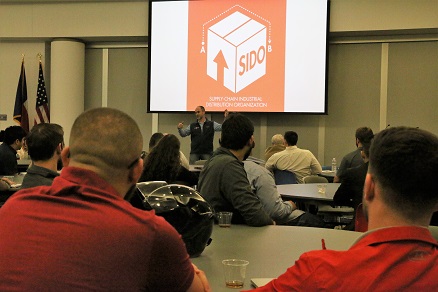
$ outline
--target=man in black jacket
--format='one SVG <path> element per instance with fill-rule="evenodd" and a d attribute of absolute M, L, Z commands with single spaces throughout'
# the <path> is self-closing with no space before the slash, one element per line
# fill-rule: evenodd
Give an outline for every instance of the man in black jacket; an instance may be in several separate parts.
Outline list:
<path fill-rule="evenodd" d="M 371 142 L 370 140 L 368 143 L 363 143 L 360 149 L 362 158 L 364 162 L 362 165 L 352 168 L 348 169 L 344 174 L 342 178 L 341 184 L 334 196 L 333 200 L 336 205 L 353 207 L 355 211 L 360 203 L 362 202 L 363 191 L 365 179 L 368 170 L 369 154 L 369 150 Z M 350 230 L 354 230 L 354 219 L 351 224 L 346 226 L 345 229 Z"/>
<path fill-rule="evenodd" d="M 197 121 L 191 124 L 183 130 L 183 122 L 179 123 L 177 127 L 179 133 L 181 137 L 191 136 L 191 149 L 190 156 L 189 160 L 190 164 L 194 164 L 198 160 L 207 160 L 210 158 L 213 151 L 213 144 L 214 132 L 222 130 L 222 125 L 216 122 L 208 120 L 205 116 L 205 108 L 202 106 L 198 106 L 195 110 Z M 226 118 L 229 112 L 226 109 L 223 116 Z"/>

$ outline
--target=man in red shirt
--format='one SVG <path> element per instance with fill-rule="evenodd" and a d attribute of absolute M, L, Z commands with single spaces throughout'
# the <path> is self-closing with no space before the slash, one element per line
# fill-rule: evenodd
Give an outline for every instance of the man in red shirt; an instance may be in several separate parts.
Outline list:
<path fill-rule="evenodd" d="M 385 129 L 375 136 L 370 152 L 368 173 L 365 182 L 363 200 L 365 214 L 367 215 L 369 230 L 347 251 L 320 250 L 305 253 L 282 275 L 256 291 L 406 291 L 438 291 L 438 242 L 432 236 L 428 229 L 432 214 L 438 208 L 438 194 L 435 181 L 438 170 L 438 137 L 428 132 L 417 128 L 398 127 Z"/>
<path fill-rule="evenodd" d="M 210 291 L 204 273 L 192 265 L 181 237 L 171 225 L 153 212 L 136 209 L 122 198 L 133 190 L 143 168 L 141 156 L 143 140 L 138 126 L 131 117 L 115 109 L 97 108 L 85 112 L 77 118 L 72 128 L 69 147 L 65 147 L 61 154 L 64 166 L 61 175 L 54 179 L 52 186 L 43 186 L 22 190 L 13 195 L 0 210 L 0 291 L 18 290 L 24 291 Z"/>

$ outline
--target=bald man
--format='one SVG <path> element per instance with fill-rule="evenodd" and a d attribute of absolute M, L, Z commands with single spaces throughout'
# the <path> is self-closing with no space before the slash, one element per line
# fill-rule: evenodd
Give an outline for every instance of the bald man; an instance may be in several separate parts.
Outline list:
<path fill-rule="evenodd" d="M 192 265 L 181 237 L 165 220 L 151 212 L 139 210 L 131 206 L 123 197 L 134 189 L 143 167 L 141 156 L 143 138 L 135 121 L 123 112 L 108 108 L 97 108 L 85 112 L 78 117 L 72 127 L 69 146 L 64 148 L 61 154 L 64 168 L 60 176 L 54 179 L 52 186 L 44 186 L 18 191 L 0 210 L 0 234 L 9 234 L 0 238 L 0 262 L 9 264 L 0 265 L 0 290 L 42 290 L 63 291 L 67 290 L 122 291 L 210 291 L 204 273 Z"/>

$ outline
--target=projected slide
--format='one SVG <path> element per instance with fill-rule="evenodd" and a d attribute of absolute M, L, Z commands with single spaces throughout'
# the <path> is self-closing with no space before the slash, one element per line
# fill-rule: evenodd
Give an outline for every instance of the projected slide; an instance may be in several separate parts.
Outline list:
<path fill-rule="evenodd" d="M 203 1 L 152 1 L 150 32 L 149 108 L 151 112 L 193 111 L 199 104 L 210 111 L 264 112 L 326 113 L 326 64 L 327 0 L 275 0 L 269 1 L 259 0 L 231 1 L 205 0 Z"/>

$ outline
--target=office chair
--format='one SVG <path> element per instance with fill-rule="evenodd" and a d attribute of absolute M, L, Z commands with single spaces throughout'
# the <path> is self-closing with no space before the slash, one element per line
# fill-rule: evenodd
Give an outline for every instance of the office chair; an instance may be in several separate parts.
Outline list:
<path fill-rule="evenodd" d="M 430 225 L 429 228 L 430 231 L 433 237 L 437 240 L 438 240 L 438 226 L 434 226 Z"/>
<path fill-rule="evenodd" d="M 312 176 L 307 176 L 303 178 L 303 181 L 305 184 L 310 183 L 328 183 L 328 180 L 324 177 L 319 176 L 315 175 L 310 175 Z"/>
<path fill-rule="evenodd" d="M 282 170 L 274 169 L 274 177 L 276 185 L 291 184 L 297 184 L 296 177 L 294 173 L 286 170 Z"/>
<path fill-rule="evenodd" d="M 322 217 L 325 222 L 330 226 L 345 225 L 349 223 L 353 220 L 354 214 L 354 209 L 350 207 L 334 206 L 329 205 L 320 203 L 316 206 L 317 210 L 316 214 L 321 217 Z M 320 183 L 327 184 L 328 180 L 324 177 L 319 176 L 315 175 L 310 175 L 312 176 L 307 176 L 302 179 L 305 184 L 316 183 Z M 316 207 L 314 206 L 308 206 L 309 209 Z"/>

